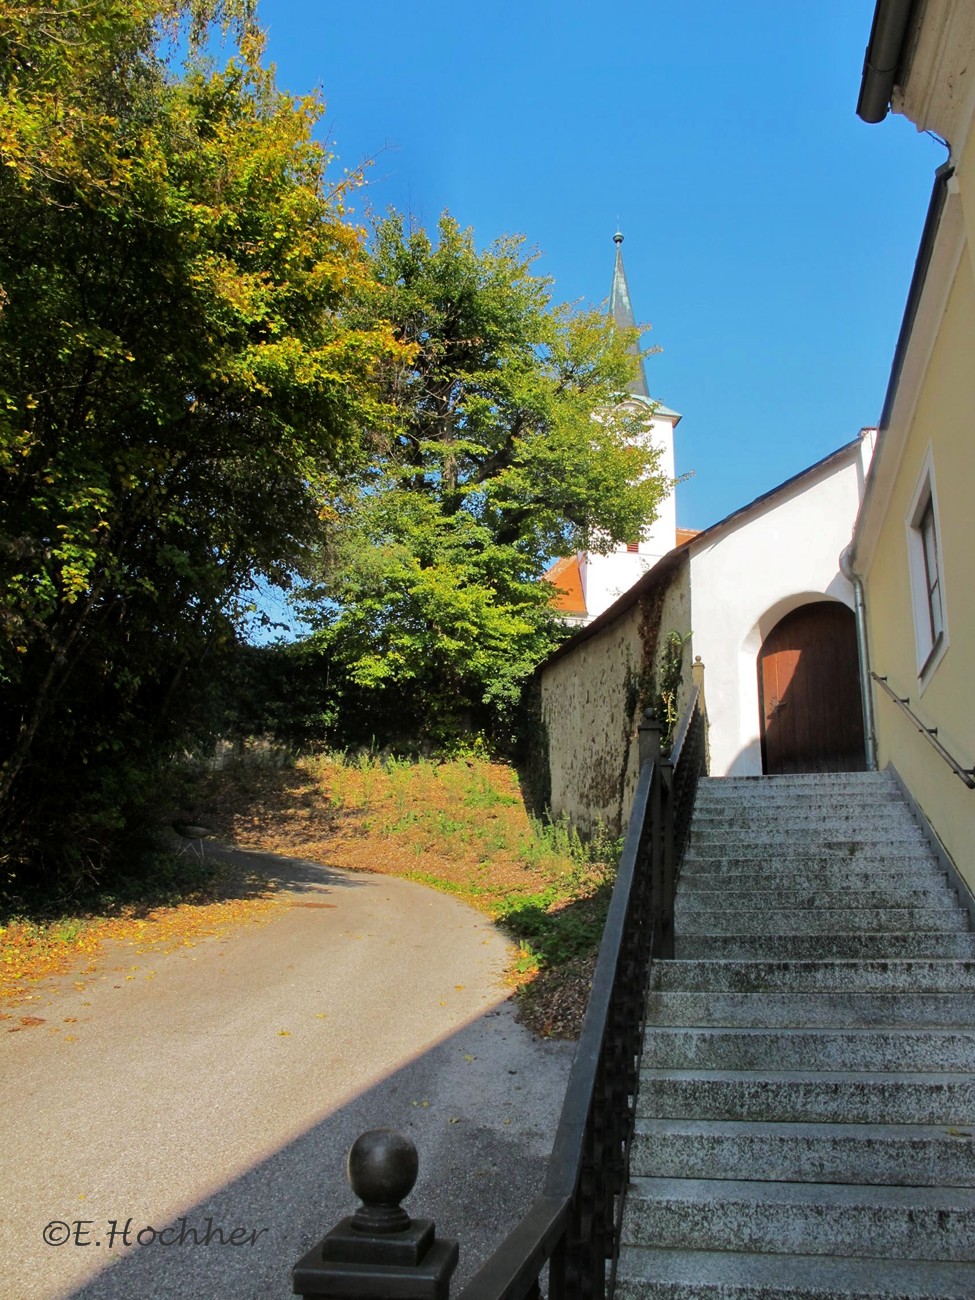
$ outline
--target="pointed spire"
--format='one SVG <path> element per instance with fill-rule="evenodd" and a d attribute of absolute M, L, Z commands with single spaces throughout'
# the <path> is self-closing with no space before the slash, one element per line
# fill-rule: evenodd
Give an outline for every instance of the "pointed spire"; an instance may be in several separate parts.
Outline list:
<path fill-rule="evenodd" d="M 609 303 L 609 313 L 617 325 L 623 328 L 635 328 L 636 323 L 630 300 L 622 257 L 622 244 L 624 236 L 618 230 L 613 237 L 616 248 L 616 254 L 613 281 Z M 647 385 L 642 357 L 640 358 L 638 376 L 628 385 L 628 392 L 649 400 L 649 391 Z M 635 342 L 627 349 L 630 354 L 639 357 L 640 351 L 639 344 Z"/>

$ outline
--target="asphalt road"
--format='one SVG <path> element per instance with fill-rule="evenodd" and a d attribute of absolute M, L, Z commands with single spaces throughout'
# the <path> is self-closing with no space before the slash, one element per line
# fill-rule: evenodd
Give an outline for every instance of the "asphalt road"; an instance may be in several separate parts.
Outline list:
<path fill-rule="evenodd" d="M 389 1125 L 408 1134 L 419 1148 L 420 1178 L 405 1208 L 436 1221 L 438 1234 L 461 1240 L 461 1259 L 453 1294 L 515 1222 L 540 1184 L 571 1061 L 572 1045 L 539 1041 L 517 1024 L 500 979 L 507 943 L 486 919 L 444 894 L 388 877 L 344 873 L 314 865 L 248 854 L 273 868 L 295 903 L 269 921 L 164 956 L 112 948 L 80 991 L 69 977 L 48 983 L 28 1010 L 46 1023 L 21 1033 L 0 1032 L 0 1137 L 4 1168 L 0 1197 L 0 1296 L 26 1300 L 129 1300 L 133 1297 L 263 1300 L 291 1295 L 290 1268 L 301 1253 L 356 1204 L 344 1176 L 348 1148 L 362 1130 Z"/>

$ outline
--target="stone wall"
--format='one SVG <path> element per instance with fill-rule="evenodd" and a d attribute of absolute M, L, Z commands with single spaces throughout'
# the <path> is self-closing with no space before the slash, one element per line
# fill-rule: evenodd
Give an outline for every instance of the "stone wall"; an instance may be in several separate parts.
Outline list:
<path fill-rule="evenodd" d="M 547 748 L 547 785 L 553 817 L 565 813 L 583 833 L 601 822 L 617 835 L 626 824 L 638 775 L 636 732 L 643 710 L 657 694 L 661 652 L 671 630 L 686 636 L 690 633 L 689 564 L 683 550 L 665 556 L 630 592 L 553 655 L 539 670 L 540 730 Z M 685 648 L 685 684 L 690 681 L 689 646 Z"/>

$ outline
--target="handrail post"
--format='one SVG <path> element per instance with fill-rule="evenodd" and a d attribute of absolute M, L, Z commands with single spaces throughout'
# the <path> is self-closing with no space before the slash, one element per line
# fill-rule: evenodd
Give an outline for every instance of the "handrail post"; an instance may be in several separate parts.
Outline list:
<path fill-rule="evenodd" d="M 700 655 L 696 655 L 691 669 L 693 683 L 698 692 L 698 710 L 704 734 L 702 746 L 704 758 L 705 768 L 709 768 L 709 727 L 706 698 L 704 689 L 705 667 Z"/>
<path fill-rule="evenodd" d="M 639 765 L 641 769 L 648 762 L 655 762 L 659 759 L 661 746 L 662 725 L 651 709 L 647 708 L 644 712 L 643 719 L 639 725 L 638 732 Z"/>
<path fill-rule="evenodd" d="M 674 903 L 676 882 L 674 798 L 674 769 L 672 753 L 662 757 L 660 764 L 662 813 L 661 837 L 662 841 L 661 893 L 659 910 L 660 926 L 657 955 L 666 961 L 674 957 Z"/>
<path fill-rule="evenodd" d="M 698 690 L 700 698 L 702 702 L 702 710 L 703 712 L 704 689 L 704 678 L 705 666 L 700 655 L 696 655 L 691 669 L 693 684 Z"/>
<path fill-rule="evenodd" d="M 356 1300 L 448 1300 L 450 1280 L 459 1259 L 458 1241 L 437 1237 L 432 1220 L 411 1218 L 400 1204 L 415 1185 L 418 1168 L 417 1150 L 411 1140 L 392 1129 L 375 1129 L 362 1134 L 353 1145 L 348 1156 L 348 1176 L 353 1190 L 363 1201 L 354 1215 L 343 1219 L 297 1261 L 292 1271 L 293 1292 L 300 1297 L 340 1297 Z"/>
<path fill-rule="evenodd" d="M 662 725 L 651 709 L 646 709 L 639 729 L 639 748 L 641 768 L 648 763 L 652 764 L 647 823 L 649 840 L 647 847 L 649 853 L 651 890 L 650 914 L 653 928 L 652 942 L 654 955 L 659 954 L 665 916 L 663 903 L 664 895 L 664 865 L 663 802 L 665 797 L 661 777 L 661 743 Z"/>

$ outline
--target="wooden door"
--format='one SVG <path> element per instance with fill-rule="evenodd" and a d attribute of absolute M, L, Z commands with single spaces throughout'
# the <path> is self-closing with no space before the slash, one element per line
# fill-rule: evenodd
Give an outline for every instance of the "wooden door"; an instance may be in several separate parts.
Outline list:
<path fill-rule="evenodd" d="M 865 759 L 855 620 L 852 610 L 839 602 L 823 601 L 804 605 L 784 617 L 772 630 L 761 647 L 758 659 L 759 699 L 762 722 L 761 748 L 765 774 L 864 770 Z"/>

